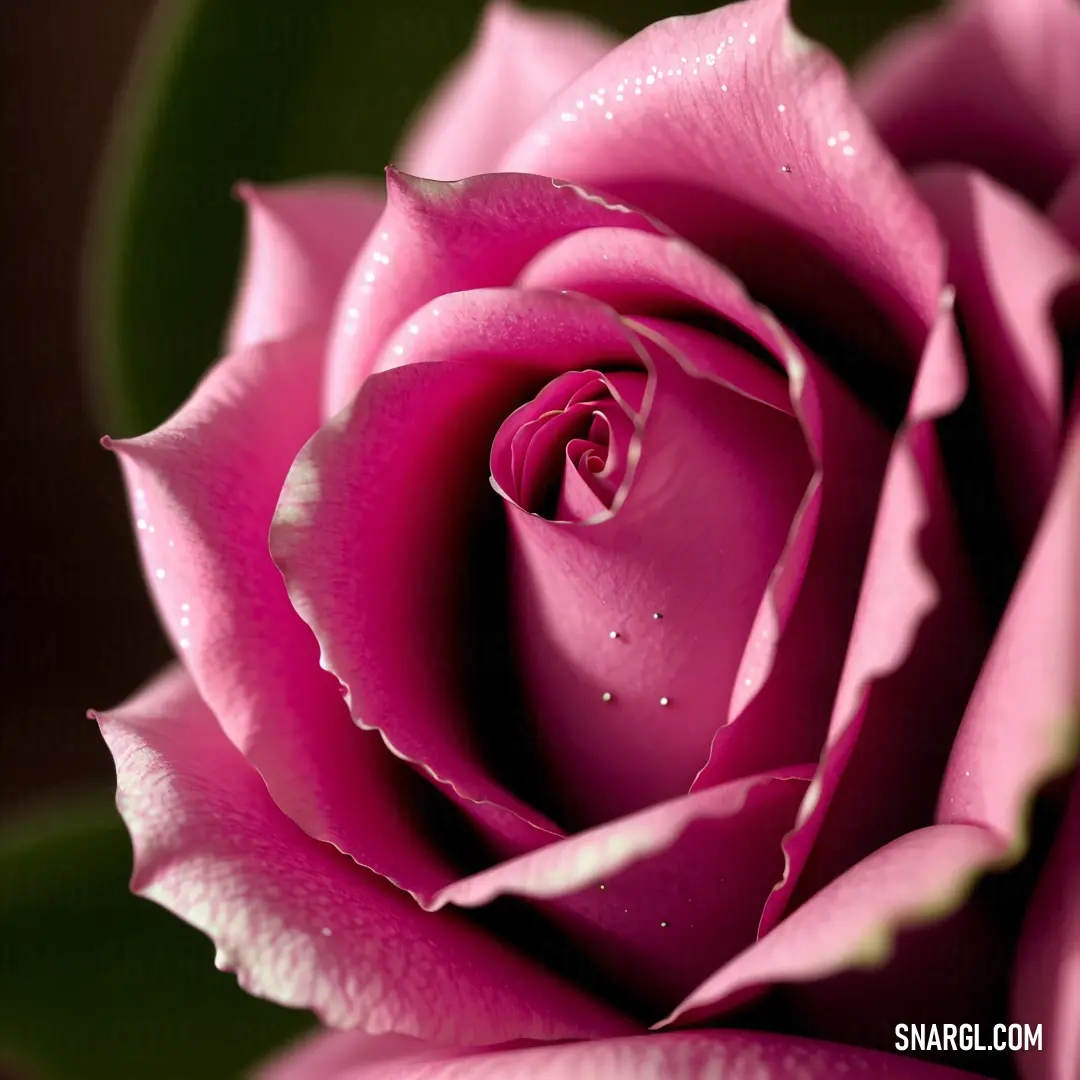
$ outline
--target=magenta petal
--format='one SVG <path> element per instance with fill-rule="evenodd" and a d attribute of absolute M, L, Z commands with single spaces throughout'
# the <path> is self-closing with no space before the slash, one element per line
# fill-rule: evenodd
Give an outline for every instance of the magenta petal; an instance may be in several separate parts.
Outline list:
<path fill-rule="evenodd" d="M 858 598 L 861 577 L 850 568 L 864 567 L 889 446 L 888 430 L 865 411 L 829 370 L 788 340 L 785 352 L 799 417 L 817 466 L 757 615 L 742 661 L 726 723 L 716 734 L 707 764 L 694 783 L 697 788 L 773 767 L 787 760 L 811 760 L 819 754 L 832 708 Z"/>
<path fill-rule="evenodd" d="M 524 269 L 518 283 L 530 287 L 569 288 L 598 298 L 693 356 L 698 364 L 723 358 L 723 365 L 709 367 L 710 375 L 759 400 L 797 413 L 816 468 L 758 612 L 725 720 L 732 721 L 716 735 L 709 762 L 694 785 L 703 786 L 781 765 L 791 760 L 816 758 L 821 748 L 858 594 L 859 580 L 849 569 L 863 564 L 889 444 L 888 431 L 862 408 L 834 375 L 789 336 L 768 312 L 756 305 L 723 267 L 679 238 L 608 228 L 579 233 L 555 243 Z M 775 357 L 788 373 L 787 382 L 757 358 L 735 349 L 693 349 L 705 332 L 673 322 L 677 317 L 715 315 Z"/>
<path fill-rule="evenodd" d="M 504 894 L 527 898 L 562 930 L 589 965 L 654 1016 L 661 1014 L 754 938 L 762 906 L 783 864 L 780 838 L 790 828 L 813 766 L 797 766 L 685 795 L 572 836 L 446 887 L 435 901 L 477 908 Z"/>
<path fill-rule="evenodd" d="M 331 318 L 339 291 L 348 270 L 385 205 L 382 191 L 373 184 L 353 185 L 326 182 L 264 187 L 241 185 L 237 190 L 247 206 L 248 228 L 246 263 L 227 338 L 226 350 L 229 354 L 263 341 L 285 337 L 309 327 L 326 325 Z"/>
<path fill-rule="evenodd" d="M 1080 707 L 1080 527 L 1080 420 L 1074 419 L 1051 498 L 969 704 L 951 756 L 938 807 L 939 820 L 977 822 L 996 833 L 1016 856 L 1026 848 L 1027 808 L 1031 797 L 1047 779 L 1062 772 L 1075 761 Z"/>
<path fill-rule="evenodd" d="M 116 760 L 120 808 L 136 850 L 132 889 L 178 915 L 214 939 L 219 969 L 234 971 L 246 991 L 292 1007 L 311 1008 L 331 1027 L 358 1027 L 372 1034 L 399 1033 L 442 1042 L 484 1044 L 509 1039 L 560 1039 L 621 1033 L 627 1025 L 600 1005 L 553 978 L 450 913 L 426 913 L 408 895 L 297 828 L 273 804 L 262 781 L 224 735 L 184 670 L 171 668 L 122 707 L 99 716 L 102 732 Z"/>
<path fill-rule="evenodd" d="M 489 487 L 488 461 L 492 437 L 504 417 L 562 370 L 593 367 L 598 360 L 639 362 L 629 334 L 610 310 L 583 299 L 508 289 L 454 293 L 415 315 L 409 363 L 369 376 L 351 406 L 323 428 L 297 458 L 284 489 L 271 532 L 271 546 L 293 601 L 320 641 L 323 663 L 346 686 L 352 715 L 360 726 L 379 730 L 391 749 L 439 781 L 514 854 L 551 839 L 560 830 L 491 776 L 476 738 L 483 723 L 461 696 L 463 658 L 453 649 L 481 626 L 463 633 L 462 612 L 471 599 L 493 591 L 486 574 L 502 575 L 490 559 L 469 574 L 469 526 L 491 514 L 498 522 L 499 498 Z M 496 727 L 510 720 L 501 714 L 486 719 Z"/>
<path fill-rule="evenodd" d="M 274 509 L 292 459 L 317 426 L 323 336 L 314 333 L 254 347 L 220 361 L 176 414 L 159 428 L 138 438 L 107 444 L 120 455 L 146 575 L 164 627 L 226 735 L 262 776 L 278 806 L 314 838 L 327 841 L 411 891 L 426 895 L 446 882 L 450 869 L 406 820 L 409 774 L 374 737 L 355 731 L 334 679 L 319 668 L 319 646 L 294 609 L 266 544 Z M 369 828 L 374 813 L 385 820 L 381 831 Z"/>
<path fill-rule="evenodd" d="M 1080 781 L 1074 778 L 1072 797 L 1067 815 L 1030 905 L 1018 947 L 1014 975 L 1012 1021 L 1042 1026 L 1044 1042 L 1040 1052 L 1027 1051 L 1018 1056 L 1023 1080 L 1073 1080 L 1080 1072 Z"/>
<path fill-rule="evenodd" d="M 399 330 L 401 348 L 408 348 L 408 319 L 414 311 L 443 294 L 512 284 L 523 267 L 544 247 L 563 236 L 579 230 L 608 225 L 656 231 L 657 226 L 642 215 L 571 185 L 539 176 L 483 175 L 449 184 L 424 180 L 391 170 L 387 173 L 387 208 L 344 285 L 331 338 L 325 391 L 328 415 L 338 411 L 351 399 L 395 330 Z"/>
<path fill-rule="evenodd" d="M 880 1080 L 979 1080 L 972 1074 L 932 1065 L 918 1059 L 771 1033 L 729 1030 L 664 1033 L 550 1046 L 482 1050 L 415 1048 L 411 1055 L 404 1039 L 376 1039 L 355 1033 L 328 1033 L 312 1039 L 256 1075 L 255 1080 L 572 1080 L 766 1080 L 829 1080 L 848 1075 L 874 1076 Z"/>
<path fill-rule="evenodd" d="M 661 1025 L 698 1023 L 721 1014 L 762 988 L 778 983 L 799 983 L 817 980 L 855 967 L 876 967 L 888 961 L 897 930 L 939 918 L 943 910 L 951 910 L 964 897 L 978 875 L 1002 856 L 1003 844 L 993 833 L 975 824 L 935 825 L 906 835 L 874 853 L 824 888 L 696 989 Z"/>
<path fill-rule="evenodd" d="M 777 766 L 794 759 L 815 757 L 819 752 L 857 598 L 858 580 L 848 569 L 863 562 L 888 444 L 888 433 L 853 398 L 828 370 L 790 338 L 769 313 L 755 304 L 725 269 L 682 239 L 616 229 L 598 229 L 565 238 L 542 253 L 523 271 L 519 282 L 530 287 L 568 287 L 603 300 L 701 363 L 724 362 L 708 367 L 709 375 L 762 402 L 796 413 L 816 467 L 755 619 L 725 721 L 733 721 L 717 733 L 708 763 L 694 784 L 704 786 Z M 703 314 L 716 316 L 775 357 L 788 373 L 787 382 L 760 359 L 736 349 L 694 348 L 709 336 L 672 319 Z"/>
<path fill-rule="evenodd" d="M 890 149 L 910 168 L 934 162 L 960 162 L 982 170 L 1040 204 L 1046 204 L 1080 156 L 1080 69 L 1075 61 L 1080 52 L 1080 10 L 1074 0 L 955 0 L 943 15 L 925 19 L 887 39 L 857 78 L 858 97 Z"/>
<path fill-rule="evenodd" d="M 608 191 L 648 211 L 732 268 L 754 295 L 797 326 L 842 328 L 847 339 L 873 351 L 874 359 L 910 371 L 934 314 L 942 280 L 942 249 L 931 218 L 853 100 L 842 67 L 826 52 L 802 38 L 789 21 L 786 0 L 745 0 L 711 12 L 658 22 L 617 48 L 554 99 L 502 162 L 501 168 L 563 177 Z"/>
<path fill-rule="evenodd" d="M 952 313 L 950 294 L 927 348 L 905 422 L 893 446 L 886 472 L 853 629 L 818 771 L 800 813 L 798 827 L 785 843 L 788 859 L 784 878 L 771 897 L 762 922 L 763 933 L 779 921 L 813 848 L 813 885 L 818 886 L 896 836 L 931 822 L 937 791 L 958 722 L 985 651 L 986 635 L 932 424 L 958 407 L 966 392 L 966 368 Z"/>
<path fill-rule="evenodd" d="M 726 716 L 744 645 L 813 470 L 802 433 L 793 416 L 738 393 L 712 373 L 725 367 L 725 354 L 740 350 L 719 339 L 702 334 L 684 356 L 658 333 L 649 348 L 652 370 L 636 468 L 609 516 L 584 524 L 551 521 L 507 503 L 512 542 L 513 608 L 521 675 L 537 733 L 535 758 L 568 824 L 598 823 L 687 791 L 707 759 L 711 739 Z"/>
<path fill-rule="evenodd" d="M 1063 438 L 1066 406 L 1064 400 L 1065 367 L 1051 314 L 1053 300 L 1068 281 L 1080 281 L 1080 257 L 1027 202 L 985 177 L 956 167 L 925 171 L 917 180 L 918 189 L 936 215 L 949 247 L 949 279 L 955 286 L 966 337 L 967 352 L 982 405 L 1007 518 L 1019 551 L 1024 552 L 1034 533 L 1053 482 Z"/>
<path fill-rule="evenodd" d="M 551 96 L 613 48 L 619 39 L 591 23 L 568 14 L 530 11 L 505 0 L 492 0 L 486 9 L 477 39 L 466 56 L 438 87 L 415 121 L 406 140 L 394 157 L 394 163 L 407 172 L 430 179 L 450 181 L 496 170 L 501 156 Z"/>
<path fill-rule="evenodd" d="M 1080 251 L 1080 164 L 1078 164 L 1058 193 L 1049 211 L 1051 219 L 1063 235 L 1072 243 L 1073 247 Z"/>

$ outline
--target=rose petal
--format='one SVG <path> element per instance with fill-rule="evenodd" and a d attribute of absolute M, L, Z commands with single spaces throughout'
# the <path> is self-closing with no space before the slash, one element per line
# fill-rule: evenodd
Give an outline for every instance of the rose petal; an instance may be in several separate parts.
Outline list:
<path fill-rule="evenodd" d="M 1080 165 L 1077 165 L 1057 194 L 1048 214 L 1062 234 L 1068 239 L 1076 249 L 1080 251 Z"/>
<path fill-rule="evenodd" d="M 891 150 L 910 168 L 933 162 L 961 162 L 983 170 L 1040 204 L 1046 204 L 1080 155 L 1080 73 L 1075 60 L 1080 51 L 1080 12 L 1074 0 L 955 0 L 944 14 L 922 20 L 885 41 L 860 72 L 856 83 L 859 100 Z"/>
<path fill-rule="evenodd" d="M 568 827 L 595 824 L 686 792 L 707 759 L 711 740 L 726 715 L 744 645 L 812 471 L 801 429 L 792 416 L 733 391 L 721 376 L 729 354 L 741 351 L 716 337 L 700 334 L 683 355 L 663 337 L 665 323 L 655 320 L 656 338 L 649 348 L 652 372 L 637 464 L 617 513 L 586 524 L 552 521 L 506 503 L 511 539 L 512 607 L 519 668 L 537 737 L 533 755 Z M 740 369 L 746 358 L 737 355 L 732 363 Z"/>
<path fill-rule="evenodd" d="M 408 327 L 403 324 L 414 311 L 445 293 L 510 285 L 522 269 L 542 248 L 573 231 L 607 225 L 654 231 L 659 227 L 638 213 L 571 185 L 538 176 L 486 175 L 451 183 L 422 180 L 390 169 L 387 174 L 387 208 L 343 287 L 329 349 L 326 389 L 327 415 L 333 415 L 351 399 L 395 330 L 403 348 L 407 347 Z"/>
<path fill-rule="evenodd" d="M 489 2 L 471 50 L 438 87 L 413 124 L 411 131 L 393 160 L 405 172 L 432 179 L 451 181 L 496 170 L 500 157 L 551 96 L 614 47 L 619 39 L 586 20 L 566 14 L 528 11 L 506 0 Z"/>
<path fill-rule="evenodd" d="M 855 402 L 833 374 L 789 339 L 784 349 L 799 415 L 815 458 L 816 470 L 753 625 L 739 671 L 726 725 L 717 732 L 707 764 L 695 782 L 697 788 L 781 764 L 780 759 L 812 760 L 820 751 L 841 672 L 862 576 L 851 567 L 864 567 L 888 450 L 888 431 Z"/>
<path fill-rule="evenodd" d="M 1017 1055 L 1023 1080 L 1072 1080 L 1080 1070 L 1080 783 L 1074 778 L 1072 796 L 1067 815 L 1029 907 L 1017 951 L 1014 975 L 1012 1020 L 1042 1027 L 1045 1041 L 1038 1052 L 1028 1050 Z"/>
<path fill-rule="evenodd" d="M 558 1046 L 487 1050 L 414 1048 L 412 1055 L 402 1039 L 377 1039 L 351 1032 L 318 1035 L 257 1074 L 256 1080 L 565 1080 L 570 1077 L 592 1080 L 728 1080 L 833 1080 L 836 1076 L 862 1073 L 886 1080 L 978 1080 L 972 1074 L 931 1065 L 917 1059 L 770 1033 L 720 1030 L 664 1033 L 629 1038 L 570 1043 Z"/>
<path fill-rule="evenodd" d="M 977 594 L 965 555 L 932 423 L 957 408 L 966 391 L 966 368 L 952 313 L 952 294 L 947 292 L 938 324 L 927 347 L 906 421 L 892 446 L 851 638 L 817 774 L 802 807 L 797 828 L 785 841 L 788 864 L 763 916 L 762 933 L 778 923 L 813 850 L 812 887 L 804 884 L 803 895 L 808 895 L 865 856 L 897 836 L 932 822 L 934 802 L 955 731 L 985 651 L 986 638 Z"/>
<path fill-rule="evenodd" d="M 1055 491 L 955 742 L 938 806 L 938 824 L 907 835 L 867 858 L 810 899 L 692 995 L 671 1017 L 682 1022 L 715 1014 L 758 987 L 777 981 L 808 981 L 862 964 L 879 964 L 896 930 L 912 923 L 939 920 L 957 909 L 976 878 L 986 870 L 1014 862 L 1026 848 L 1026 806 L 1039 785 L 1075 760 L 1080 699 L 1080 671 L 1075 663 L 1080 605 L 1076 556 L 1080 519 L 1080 423 L 1074 425 Z"/>
<path fill-rule="evenodd" d="M 172 418 L 148 435 L 107 444 L 119 454 L 126 479 L 145 572 L 164 627 L 226 735 L 262 777 L 279 807 L 313 837 L 330 843 L 411 891 L 428 895 L 454 875 L 443 856 L 427 843 L 409 820 L 416 795 L 409 772 L 391 759 L 377 739 L 354 730 L 334 679 L 320 669 L 318 643 L 293 609 L 266 542 L 277 499 L 293 458 L 318 425 L 318 381 L 324 336 L 314 332 L 250 348 L 220 361 Z M 369 828 L 373 815 L 385 822 L 380 831 Z"/>
<path fill-rule="evenodd" d="M 374 184 L 310 183 L 267 187 L 240 185 L 237 190 L 245 202 L 248 219 L 247 251 L 242 281 L 227 334 L 226 353 L 232 353 L 267 340 L 285 337 L 312 326 L 324 326 L 329 322 L 339 291 L 348 270 L 385 205 L 382 193 Z"/>
<path fill-rule="evenodd" d="M 805 766 L 744 779 L 676 798 L 559 841 L 450 885 L 436 898 L 435 907 L 448 903 L 477 908 L 504 894 L 527 898 L 558 926 L 589 965 L 635 1002 L 637 1009 L 661 1015 L 712 971 L 753 939 L 763 904 L 782 865 L 780 839 L 791 824 L 813 766 Z"/>
<path fill-rule="evenodd" d="M 751 292 L 815 345 L 811 330 L 833 329 L 877 367 L 910 374 L 933 317 L 941 284 L 942 252 L 933 221 L 854 103 L 840 63 L 793 30 L 784 0 L 745 0 L 708 13 L 657 22 L 617 48 L 557 96 L 504 159 L 500 168 L 563 177 L 607 191 L 643 208 L 732 268 Z"/>
<path fill-rule="evenodd" d="M 1002 855 L 1003 844 L 992 832 L 975 824 L 935 825 L 903 836 L 872 854 L 819 892 L 691 993 L 669 1017 L 656 1026 L 697 1023 L 716 1016 L 749 998 L 756 991 L 777 983 L 811 982 L 856 967 L 879 967 L 889 959 L 898 929 L 936 920 L 957 907 L 980 873 Z"/>
<path fill-rule="evenodd" d="M 984 176 L 957 168 L 940 168 L 921 173 L 916 183 L 921 194 L 936 214 L 949 246 L 949 280 L 955 285 L 969 359 L 980 396 L 1005 509 L 1019 552 L 1025 551 L 1036 528 L 1052 484 L 1062 443 L 1065 419 L 1064 362 L 1050 311 L 1055 297 L 1069 280 L 1080 280 L 1080 258 L 1029 204 Z"/>
<path fill-rule="evenodd" d="M 378 1034 L 394 1032 L 442 1042 L 481 1044 L 516 1038 L 559 1039 L 620 1033 L 627 1026 L 604 1007 L 558 981 L 450 913 L 425 913 L 407 894 L 299 830 L 272 803 L 260 778 L 225 737 L 184 670 L 173 667 L 122 707 L 99 716 L 102 732 L 116 759 L 120 807 L 136 851 L 132 888 L 189 922 L 215 940 L 218 968 L 235 971 L 244 990 L 289 1006 L 314 1009 L 325 1023 Z"/>
<path fill-rule="evenodd" d="M 518 283 L 526 287 L 568 288 L 594 296 L 648 328 L 656 315 L 665 316 L 662 334 L 689 349 L 702 332 L 670 322 L 679 317 L 719 316 L 718 331 L 757 353 L 768 352 L 788 371 L 789 387 L 756 355 L 736 367 L 731 362 L 739 353 L 727 350 L 723 367 L 710 373 L 763 402 L 795 410 L 817 467 L 757 615 L 727 715 L 728 725 L 718 732 L 707 764 L 694 786 L 705 786 L 819 754 L 858 596 L 858 578 L 849 567 L 863 564 L 889 442 L 887 431 L 863 410 L 833 375 L 785 333 L 767 311 L 755 305 L 725 269 L 681 239 L 611 228 L 578 233 L 553 244 L 524 269 Z M 700 351 L 698 364 L 720 352 Z"/>
<path fill-rule="evenodd" d="M 494 653 L 505 646 L 503 613 L 494 609 L 466 631 L 462 620 L 470 601 L 493 602 L 505 586 L 499 548 L 479 563 L 469 561 L 469 528 L 485 522 L 501 546 L 501 505 L 488 483 L 488 457 L 492 438 L 503 417 L 560 371 L 593 367 L 598 360 L 639 363 L 631 337 L 610 310 L 581 299 L 507 289 L 452 294 L 415 313 L 408 354 L 397 367 L 369 376 L 351 407 L 322 429 L 297 458 L 284 489 L 271 533 L 271 548 L 297 610 L 316 632 L 325 665 L 346 686 L 353 717 L 362 727 L 378 729 L 391 749 L 438 780 L 512 855 L 547 841 L 560 830 L 491 774 L 488 756 L 507 764 L 502 755 L 485 753 L 485 740 L 503 739 L 507 756 L 525 749 L 517 739 L 512 686 L 501 696 L 510 661 L 467 651 L 485 634 Z M 462 696 L 465 671 L 482 662 L 480 701 Z"/>
<path fill-rule="evenodd" d="M 947 822 L 978 822 L 1000 837 L 1016 857 L 1027 847 L 1027 807 L 1041 785 L 1073 764 L 1080 736 L 1080 561 L 1080 411 L 1074 410 L 1070 433 L 1051 497 L 968 707 L 951 756 L 938 807 L 938 819 Z"/>

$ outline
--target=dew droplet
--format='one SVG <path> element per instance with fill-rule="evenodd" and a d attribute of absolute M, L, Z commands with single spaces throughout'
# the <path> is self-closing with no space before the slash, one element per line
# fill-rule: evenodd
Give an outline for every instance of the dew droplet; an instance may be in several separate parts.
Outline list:
<path fill-rule="evenodd" d="M 619 634 L 617 630 L 613 630 L 609 632 L 609 637 L 611 640 L 615 640 L 619 638 Z"/>
<path fill-rule="evenodd" d="M 601 696 L 604 702 L 611 702 L 613 697 L 612 693 L 609 691 L 604 691 Z"/>
<path fill-rule="evenodd" d="M 670 698 L 664 696 L 659 699 L 659 703 L 661 706 L 666 707 L 670 704 Z"/>
<path fill-rule="evenodd" d="M 663 618 L 663 614 L 659 612 L 653 612 L 652 616 L 654 620 L 660 620 Z"/>

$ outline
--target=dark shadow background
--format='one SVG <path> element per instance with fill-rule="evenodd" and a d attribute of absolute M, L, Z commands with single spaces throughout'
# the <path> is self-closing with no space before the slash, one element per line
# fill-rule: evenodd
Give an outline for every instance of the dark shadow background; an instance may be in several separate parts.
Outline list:
<path fill-rule="evenodd" d="M 136 562 L 118 469 L 96 442 L 102 433 L 89 415 L 82 380 L 76 298 L 87 205 L 113 102 L 124 79 L 139 29 L 152 7 L 151 0 L 4 0 L 0 17 L 0 300 L 4 346 L 0 374 L 0 628 L 0 822 L 60 790 L 113 783 L 112 762 L 85 708 L 113 705 L 167 659 L 169 651 L 150 608 Z"/>

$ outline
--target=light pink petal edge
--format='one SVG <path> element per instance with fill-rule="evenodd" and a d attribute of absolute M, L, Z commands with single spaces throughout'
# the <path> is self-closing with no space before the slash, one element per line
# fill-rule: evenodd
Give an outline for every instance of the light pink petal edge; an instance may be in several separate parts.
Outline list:
<path fill-rule="evenodd" d="M 260 1071 L 253 1080 L 569 1080 L 722 1080 L 752 1077 L 756 1080 L 832 1080 L 839 1075 L 865 1075 L 887 1080 L 977 1080 L 972 1074 L 928 1064 L 917 1059 L 772 1033 L 732 1030 L 664 1033 L 545 1047 L 525 1047 L 483 1050 L 436 1050 L 417 1047 L 413 1051 L 401 1040 L 379 1040 L 350 1033 L 321 1035 L 309 1040 Z"/>
<path fill-rule="evenodd" d="M 325 335 L 313 330 L 298 336 L 259 344 L 218 362 L 174 416 L 146 436 L 105 444 L 117 452 L 122 463 L 145 574 L 162 623 L 184 665 L 227 736 L 262 777 L 277 805 L 300 827 L 413 892 L 429 895 L 454 877 L 445 860 L 409 821 L 409 771 L 388 754 L 377 738 L 355 730 L 332 677 L 320 669 L 318 642 L 293 608 L 281 576 L 271 559 L 267 538 L 278 497 L 294 457 L 318 426 L 319 374 Z M 384 818 L 381 831 L 369 829 L 373 812 Z"/>
<path fill-rule="evenodd" d="M 385 200 L 381 185 L 323 181 L 272 186 L 238 185 L 237 194 L 243 199 L 247 213 L 247 247 L 239 292 L 232 313 L 224 350 L 227 355 L 261 342 L 289 336 L 310 327 L 329 323 L 339 291 L 349 268 L 382 211 Z"/>
<path fill-rule="evenodd" d="M 330 1027 L 358 1027 L 371 1034 L 397 1033 L 445 1043 L 488 1044 L 509 1039 L 560 1039 L 621 1033 L 629 1024 L 449 912 L 425 913 L 407 894 L 304 833 L 276 809 L 259 777 L 224 736 L 184 670 L 173 666 L 121 707 L 96 717 L 117 764 L 119 809 L 131 833 L 135 856 L 132 890 L 162 905 L 211 937 L 217 948 L 217 967 L 234 971 L 246 991 L 291 1007 L 312 1008 Z"/>
<path fill-rule="evenodd" d="M 950 508 L 938 496 L 943 484 L 936 453 L 919 453 L 919 441 L 929 439 L 936 448 L 932 424 L 958 407 L 967 389 L 966 371 L 953 315 L 954 292 L 943 293 L 938 321 L 927 344 L 907 417 L 891 449 L 852 633 L 818 769 L 804 800 L 795 829 L 785 840 L 786 868 L 763 914 L 761 932 L 768 932 L 782 917 L 826 817 L 830 802 L 850 757 L 876 683 L 900 670 L 910 657 L 922 625 L 942 600 L 942 587 L 920 553 L 920 542 L 932 514 L 945 519 L 952 548 L 960 546 Z"/>
<path fill-rule="evenodd" d="M 943 919 L 966 899 L 981 873 L 1003 856 L 1003 844 L 989 831 L 976 825 L 935 825 L 904 836 L 874 853 L 818 892 L 689 995 L 671 1015 L 654 1027 L 683 1026 L 706 1021 L 742 1002 L 760 990 L 779 983 L 813 982 L 856 967 L 879 968 L 889 961 L 899 930 Z"/>
<path fill-rule="evenodd" d="M 476 39 L 468 52 L 433 93 L 416 118 L 393 160 L 403 171 L 434 180 L 452 181 L 495 170 L 502 155 L 550 97 L 613 48 L 619 40 L 590 22 L 568 14 L 527 10 L 508 0 L 493 0 L 486 8 Z"/>

